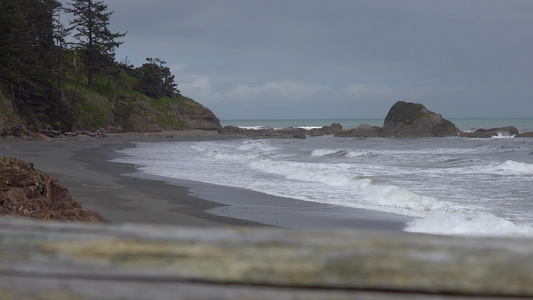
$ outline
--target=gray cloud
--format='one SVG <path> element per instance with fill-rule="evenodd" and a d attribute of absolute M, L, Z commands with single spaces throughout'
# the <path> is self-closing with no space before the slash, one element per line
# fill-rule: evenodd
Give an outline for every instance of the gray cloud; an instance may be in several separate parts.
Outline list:
<path fill-rule="evenodd" d="M 533 26 L 533 2 L 526 0 L 493 1 L 489 0 L 404 0 L 361 1 L 351 0 L 322 1 L 306 0 L 245 0 L 217 0 L 173 1 L 167 0 L 108 0 L 108 7 L 115 11 L 111 20 L 113 30 L 129 31 L 124 43 L 117 52 L 117 58 L 130 57 L 136 65 L 142 64 L 145 57 L 161 57 L 172 68 L 182 93 L 193 98 L 211 109 L 223 119 L 274 118 L 382 118 L 394 101 L 403 100 L 420 102 L 447 117 L 530 117 L 533 110 L 533 63 L 531 56 L 533 45 L 530 30 Z"/>

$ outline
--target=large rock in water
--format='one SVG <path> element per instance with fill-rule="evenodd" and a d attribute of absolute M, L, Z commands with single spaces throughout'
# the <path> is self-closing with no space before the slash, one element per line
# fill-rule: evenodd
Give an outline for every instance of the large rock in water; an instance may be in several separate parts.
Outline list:
<path fill-rule="evenodd" d="M 382 132 L 382 128 L 377 126 L 372 126 L 368 124 L 363 123 L 361 124 L 355 128 L 344 130 L 341 131 L 335 134 L 335 137 L 380 137 L 383 135 Z"/>
<path fill-rule="evenodd" d="M 516 137 L 520 137 L 533 138 L 533 132 L 523 132 L 525 133 L 521 133 L 515 136 Z"/>
<path fill-rule="evenodd" d="M 385 119 L 382 130 L 383 136 L 414 137 L 435 137 L 456 136 L 460 134 L 460 130 L 451 122 L 445 119 L 439 114 L 437 114 L 426 109 L 425 105 L 409 102 L 399 101 L 392 106 Z"/>
<path fill-rule="evenodd" d="M 324 126 L 320 128 L 314 128 L 309 131 L 309 136 L 313 136 L 333 135 L 343 130 L 343 126 L 338 123 L 332 123 L 332 124 L 328 126 Z"/>
<path fill-rule="evenodd" d="M 82 208 L 82 205 L 78 202 L 73 200 L 67 189 L 62 186 L 55 177 L 46 174 L 34 168 L 32 163 L 9 157 L 4 157 L 0 159 L 0 215 L 9 216 L 20 216 L 47 220 L 70 221 L 77 221 L 94 223 L 99 222 L 110 222 L 96 212 Z"/>
<path fill-rule="evenodd" d="M 490 138 L 494 136 L 515 136 L 519 134 L 519 132 L 517 128 L 513 126 L 508 126 L 504 127 L 487 129 L 478 129 L 473 132 L 465 132 L 461 133 L 462 138 L 463 137 L 478 138 Z"/>

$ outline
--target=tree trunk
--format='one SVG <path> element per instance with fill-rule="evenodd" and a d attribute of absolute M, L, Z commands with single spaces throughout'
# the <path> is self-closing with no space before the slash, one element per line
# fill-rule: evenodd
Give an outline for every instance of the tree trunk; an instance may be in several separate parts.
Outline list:
<path fill-rule="evenodd" d="M 89 70 L 87 76 L 87 85 L 88 89 L 92 89 L 93 81 L 93 71 L 89 66 Z"/>

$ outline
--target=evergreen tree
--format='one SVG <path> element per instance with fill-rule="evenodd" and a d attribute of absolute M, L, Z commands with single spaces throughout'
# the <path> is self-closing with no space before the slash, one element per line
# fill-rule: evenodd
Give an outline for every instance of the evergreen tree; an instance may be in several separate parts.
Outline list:
<path fill-rule="evenodd" d="M 165 66 L 166 62 L 161 60 L 158 58 L 145 58 L 149 62 L 144 64 L 138 69 L 137 68 L 139 80 L 138 90 L 148 96 L 154 98 L 159 98 L 165 96 L 170 97 L 174 97 L 180 93 L 177 89 L 177 85 L 174 81 L 175 76 L 171 74 L 170 68 Z"/>
<path fill-rule="evenodd" d="M 74 15 L 74 19 L 69 22 L 69 31 L 76 30 L 76 32 L 73 36 L 77 41 L 76 45 L 78 49 L 82 51 L 83 55 L 82 57 L 86 68 L 87 76 L 87 85 L 91 89 L 94 75 L 115 63 L 114 60 L 114 50 L 122 44 L 118 39 L 125 36 L 126 33 L 111 33 L 108 28 L 111 16 L 113 12 L 107 12 L 107 6 L 103 1 L 97 0 L 74 0 L 68 4 L 72 7 L 66 8 L 65 11 Z"/>
<path fill-rule="evenodd" d="M 51 81 L 51 71 L 54 66 L 54 56 L 53 18 L 61 4 L 55 0 L 1 0 L 0 5 L 0 84 L 13 101 L 17 110 L 26 121 L 37 127 L 49 121 L 48 115 L 56 108 L 54 101 L 57 96 L 58 89 Z"/>
<path fill-rule="evenodd" d="M 52 77 L 54 77 L 56 81 L 61 94 L 63 93 L 63 83 L 65 76 L 65 69 L 67 49 L 66 46 L 67 45 L 66 38 L 68 37 L 69 33 L 67 29 L 61 21 L 60 18 L 60 11 L 59 8 L 54 16 L 53 30 L 55 45 L 54 50 L 55 62 L 55 66 L 53 69 L 54 73 Z M 63 96 L 60 97 L 63 99 Z"/>

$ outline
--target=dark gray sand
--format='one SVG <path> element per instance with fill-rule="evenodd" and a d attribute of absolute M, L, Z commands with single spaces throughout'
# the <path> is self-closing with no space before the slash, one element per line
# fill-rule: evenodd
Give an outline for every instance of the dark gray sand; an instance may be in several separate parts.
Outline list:
<path fill-rule="evenodd" d="M 148 175 L 136 172 L 134 165 L 109 162 L 120 155 L 114 151 L 135 146 L 134 142 L 139 141 L 145 142 L 224 139 L 229 137 L 214 135 L 195 135 L 191 133 L 174 133 L 172 134 L 125 134 L 119 137 L 101 139 L 85 138 L 74 140 L 56 140 L 48 142 L 0 140 L 0 156 L 11 156 L 33 162 L 36 168 L 53 175 L 68 189 L 74 199 L 82 203 L 83 207 L 97 211 L 105 217 L 115 223 L 145 223 L 190 226 L 244 225 L 251 226 L 271 225 L 292 228 L 352 228 L 402 230 L 412 218 L 368 210 L 329 205 L 273 196 L 242 189 Z"/>

